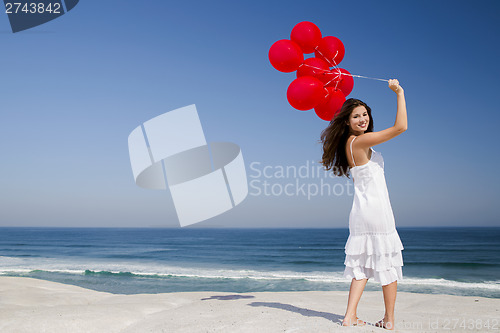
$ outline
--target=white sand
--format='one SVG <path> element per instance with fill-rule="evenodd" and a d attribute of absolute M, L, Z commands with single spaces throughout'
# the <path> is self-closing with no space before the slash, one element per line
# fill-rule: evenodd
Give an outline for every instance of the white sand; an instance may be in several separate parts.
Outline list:
<path fill-rule="evenodd" d="M 195 292 L 156 294 L 122 295 L 98 292 L 74 286 L 27 278 L 0 277 L 0 332 L 27 332 L 31 333 L 44 332 L 56 333 L 99 332 L 255 332 L 386 332 L 372 324 L 381 319 L 384 313 L 382 292 L 365 291 L 358 308 L 358 316 L 369 323 L 363 327 L 340 327 L 339 323 L 345 311 L 348 292 L 264 292 L 241 294 L 218 292 Z M 443 295 L 432 295 L 398 292 L 396 307 L 396 332 L 470 332 L 475 331 L 500 332 L 500 299 Z"/>

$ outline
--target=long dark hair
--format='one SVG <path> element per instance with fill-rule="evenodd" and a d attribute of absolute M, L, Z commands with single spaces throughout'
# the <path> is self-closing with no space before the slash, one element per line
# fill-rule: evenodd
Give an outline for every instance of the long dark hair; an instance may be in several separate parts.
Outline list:
<path fill-rule="evenodd" d="M 336 176 L 345 176 L 349 179 L 349 166 L 345 150 L 346 143 L 350 133 L 349 122 L 350 116 L 354 108 L 361 106 L 365 107 L 369 116 L 369 124 L 365 132 L 373 132 L 373 119 L 371 113 L 371 108 L 365 103 L 358 99 L 350 98 L 344 102 L 339 113 L 333 118 L 328 127 L 322 131 L 320 141 L 323 145 L 323 153 L 321 163 L 327 171 L 331 169 Z"/>

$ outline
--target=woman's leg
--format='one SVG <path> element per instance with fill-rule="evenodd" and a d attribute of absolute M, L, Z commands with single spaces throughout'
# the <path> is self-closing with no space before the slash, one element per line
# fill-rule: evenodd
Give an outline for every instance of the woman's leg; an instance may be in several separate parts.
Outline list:
<path fill-rule="evenodd" d="M 342 325 L 350 326 L 354 324 L 358 324 L 357 315 L 357 307 L 362 294 L 368 280 L 369 279 L 363 279 L 357 280 L 353 278 L 351 283 L 348 300 L 347 308 L 345 316 Z M 359 323 L 360 324 L 364 323 L 361 320 Z"/>
<path fill-rule="evenodd" d="M 385 308 L 385 314 L 383 319 L 385 328 L 390 329 L 394 329 L 395 318 L 394 313 L 396 299 L 397 289 L 397 280 L 387 285 L 382 286 L 384 298 Z"/>

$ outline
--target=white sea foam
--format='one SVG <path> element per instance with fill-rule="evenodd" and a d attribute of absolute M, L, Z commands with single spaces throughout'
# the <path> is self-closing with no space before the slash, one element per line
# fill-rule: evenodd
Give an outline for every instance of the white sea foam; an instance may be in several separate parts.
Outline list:
<path fill-rule="evenodd" d="M 210 278 L 215 279 L 242 279 L 265 280 L 301 280 L 320 283 L 347 284 L 351 281 L 343 278 L 342 271 L 335 271 L 331 272 L 323 271 L 300 272 L 292 271 L 263 271 L 247 269 L 239 269 L 179 266 L 163 265 L 158 263 L 117 261 L 109 262 L 109 259 L 91 259 L 87 260 L 83 259 L 25 258 L 0 256 L 0 275 L 13 274 L 26 274 L 36 270 L 56 273 L 71 274 L 83 274 L 87 271 L 117 273 L 130 273 L 143 276 L 168 277 Z M 495 291 L 500 291 L 500 280 L 486 281 L 482 283 L 453 281 L 441 278 L 427 278 L 406 277 L 397 284 L 406 286 L 427 287 L 442 287 L 467 290 L 476 289 Z M 370 280 L 368 284 L 377 284 Z"/>

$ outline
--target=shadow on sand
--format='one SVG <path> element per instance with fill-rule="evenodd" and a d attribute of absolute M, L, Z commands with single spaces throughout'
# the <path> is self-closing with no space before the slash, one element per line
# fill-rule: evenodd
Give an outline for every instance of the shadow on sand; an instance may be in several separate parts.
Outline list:
<path fill-rule="evenodd" d="M 342 322 L 344 316 L 330 313 L 326 312 L 323 312 L 312 310 L 305 308 L 301 308 L 293 305 L 280 303 L 276 302 L 254 302 L 247 304 L 254 307 L 268 307 L 280 309 L 297 313 L 307 317 L 319 317 L 327 319 L 332 321 L 336 323 Z"/>
<path fill-rule="evenodd" d="M 242 299 L 255 298 L 255 296 L 250 296 L 252 295 L 247 296 L 243 295 L 238 295 L 234 294 L 236 295 L 228 295 L 212 296 L 208 298 L 203 298 L 200 300 L 210 300 L 214 299 L 219 300 L 233 300 Z"/>

